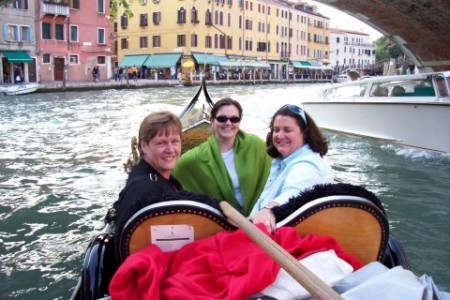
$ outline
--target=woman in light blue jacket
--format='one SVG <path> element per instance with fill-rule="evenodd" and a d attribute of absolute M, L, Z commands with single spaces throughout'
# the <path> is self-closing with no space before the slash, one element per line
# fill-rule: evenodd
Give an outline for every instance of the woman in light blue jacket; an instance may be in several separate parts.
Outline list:
<path fill-rule="evenodd" d="M 334 183 L 332 170 L 322 157 L 328 152 L 328 143 L 318 127 L 310 116 L 300 107 L 293 105 L 284 105 L 274 115 L 270 123 L 270 131 L 267 136 L 266 143 L 268 147 L 267 152 L 273 159 L 269 177 L 261 195 L 250 213 L 250 220 L 254 223 L 263 222 L 269 232 L 273 232 L 275 228 L 275 217 L 270 208 L 286 204 L 289 199 L 303 191 L 317 184 Z"/>

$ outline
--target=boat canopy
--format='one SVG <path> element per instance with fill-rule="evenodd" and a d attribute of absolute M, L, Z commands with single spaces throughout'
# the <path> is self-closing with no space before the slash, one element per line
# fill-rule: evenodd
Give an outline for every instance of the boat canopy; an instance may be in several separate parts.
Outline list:
<path fill-rule="evenodd" d="M 33 60 L 28 54 L 26 51 L 3 51 L 3 55 L 7 58 L 10 63 L 31 63 Z"/>

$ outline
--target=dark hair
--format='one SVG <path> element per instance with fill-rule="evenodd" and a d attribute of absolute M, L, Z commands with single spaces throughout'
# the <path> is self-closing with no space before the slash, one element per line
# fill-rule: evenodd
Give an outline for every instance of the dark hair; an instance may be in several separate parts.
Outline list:
<path fill-rule="evenodd" d="M 273 116 L 270 123 L 269 128 L 270 130 L 266 138 L 267 151 L 268 155 L 274 158 L 280 157 L 281 155 L 275 146 L 274 146 L 272 141 L 274 121 L 277 116 L 288 116 L 294 118 L 301 131 L 303 132 L 305 143 L 309 145 L 313 151 L 319 153 L 323 157 L 328 151 L 328 142 L 312 118 L 304 111 L 305 113 L 307 125 L 301 116 L 296 113 L 291 111 L 288 107 L 284 106 L 276 112 Z"/>
<path fill-rule="evenodd" d="M 158 112 L 154 112 L 145 117 L 140 126 L 139 133 L 138 144 L 138 148 L 141 156 L 143 155 L 140 144 L 141 141 L 145 141 L 147 143 L 158 134 L 162 134 L 169 135 L 172 130 L 175 130 L 181 137 L 182 131 L 182 125 L 180 120 L 178 116 L 168 111 L 162 111 Z"/>
<path fill-rule="evenodd" d="M 211 122 L 217 115 L 218 110 L 223 106 L 232 105 L 236 107 L 238 109 L 239 113 L 239 117 L 242 118 L 243 109 L 242 108 L 239 102 L 228 97 L 226 98 L 224 98 L 216 102 L 211 110 L 210 117 Z"/>

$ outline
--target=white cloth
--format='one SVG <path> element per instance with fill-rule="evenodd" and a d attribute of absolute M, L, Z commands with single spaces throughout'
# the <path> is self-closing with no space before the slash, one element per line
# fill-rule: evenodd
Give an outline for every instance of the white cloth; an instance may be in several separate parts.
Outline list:
<path fill-rule="evenodd" d="M 337 282 L 353 272 L 353 267 L 349 264 L 337 256 L 334 250 L 328 250 L 330 251 L 319 252 L 311 255 L 299 261 L 303 264 L 303 265 L 324 281 L 327 285 L 332 286 Z M 303 299 L 311 296 L 309 292 L 302 287 L 296 280 L 283 269 L 280 269 L 276 279 L 273 283 L 261 292 L 264 295 L 273 297 L 279 300 L 288 300 Z"/>

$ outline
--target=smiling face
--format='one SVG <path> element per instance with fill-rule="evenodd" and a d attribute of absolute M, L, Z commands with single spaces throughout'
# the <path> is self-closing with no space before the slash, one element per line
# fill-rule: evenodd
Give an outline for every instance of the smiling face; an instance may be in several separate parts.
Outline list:
<path fill-rule="evenodd" d="M 148 143 L 143 140 L 141 142 L 141 150 L 143 154 L 143 159 L 149 163 L 154 169 L 167 179 L 170 177 L 171 172 L 180 156 L 181 150 L 181 137 L 178 130 L 174 127 L 169 127 L 169 128 L 160 130 Z"/>
<path fill-rule="evenodd" d="M 224 117 L 229 118 L 236 117 L 240 118 L 239 110 L 236 106 L 232 105 L 224 105 L 219 108 L 215 117 L 212 121 L 212 126 L 216 136 L 219 141 L 225 141 L 234 140 L 236 135 L 239 130 L 240 122 L 236 123 L 232 123 L 229 119 L 222 123 L 217 120 L 217 118 L 222 119 L 219 117 Z"/>
<path fill-rule="evenodd" d="M 283 115 L 279 115 L 275 117 L 273 125 L 272 144 L 277 148 L 278 152 L 282 155 L 283 159 L 287 157 L 298 149 L 304 145 L 304 136 L 295 118 L 288 116 Z"/>

